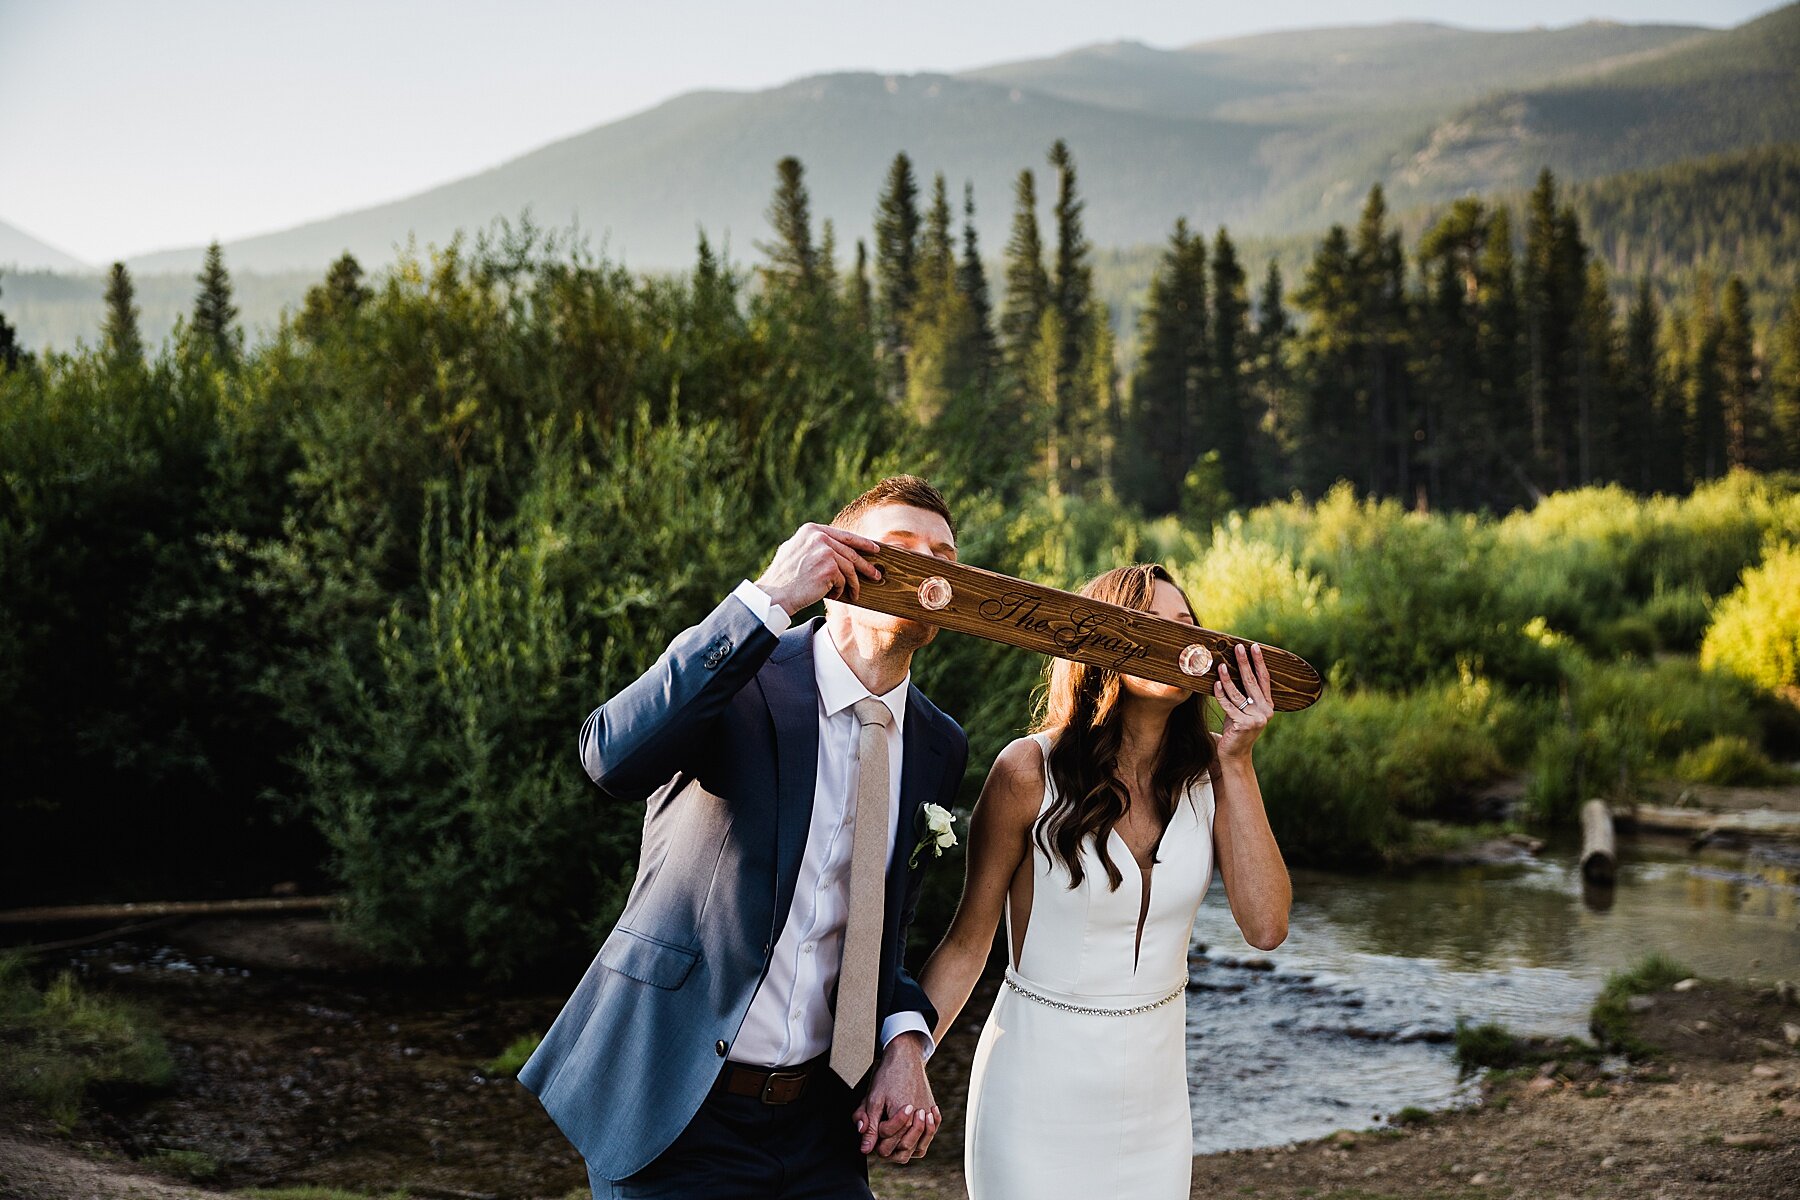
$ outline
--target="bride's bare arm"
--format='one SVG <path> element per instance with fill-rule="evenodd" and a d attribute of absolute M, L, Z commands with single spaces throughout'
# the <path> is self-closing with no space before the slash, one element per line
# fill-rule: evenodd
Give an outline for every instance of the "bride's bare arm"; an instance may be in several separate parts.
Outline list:
<path fill-rule="evenodd" d="M 1252 746 L 1273 712 L 1268 674 L 1259 646 L 1248 656 L 1240 645 L 1237 671 L 1222 670 L 1218 697 L 1228 722 L 1218 739 L 1212 771 L 1215 805 L 1213 836 L 1216 856 L 1233 916 L 1247 942 L 1261 950 L 1272 950 L 1286 939 L 1292 896 L 1291 884 L 1284 861 L 1269 824 L 1251 755 Z"/>
<path fill-rule="evenodd" d="M 997 758 L 971 816 L 964 890 L 952 925 L 920 974 L 920 982 L 939 1015 L 933 1038 L 940 1043 L 967 1001 L 985 965 L 1010 885 L 1026 853 L 1032 824 L 1043 800 L 1043 757 L 1035 741 L 1023 737 L 1009 744 Z"/>

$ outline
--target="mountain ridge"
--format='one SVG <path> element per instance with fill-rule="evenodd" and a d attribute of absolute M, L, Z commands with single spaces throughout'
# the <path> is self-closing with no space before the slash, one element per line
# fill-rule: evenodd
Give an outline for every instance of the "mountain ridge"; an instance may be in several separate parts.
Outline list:
<path fill-rule="evenodd" d="M 1471 31 L 1433 22 L 1255 35 L 1164 50 L 1132 42 L 1099 43 L 1055 56 L 949 74 L 825 73 L 754 91 L 698 89 L 631 116 L 536 147 L 479 172 L 400 198 L 225 244 L 229 261 L 251 270 L 314 269 L 348 249 L 373 266 L 410 240 L 434 245 L 528 210 L 546 225 L 576 224 L 598 234 L 607 251 L 639 270 L 686 264 L 698 229 L 743 246 L 764 235 L 763 214 L 778 158 L 794 153 L 806 164 L 815 218 L 833 218 L 842 246 L 866 234 L 887 162 L 902 148 L 912 156 L 923 190 L 934 172 L 975 183 L 980 233 L 989 246 L 1004 241 L 1018 169 L 1042 170 L 1049 142 L 1064 137 L 1075 153 L 1095 244 L 1128 245 L 1158 239 L 1179 214 L 1201 225 L 1275 234 L 1348 218 L 1370 183 L 1393 183 L 1412 202 L 1518 186 L 1520 152 L 1507 156 L 1508 138 L 1567 156 L 1599 135 L 1515 126 L 1493 97 L 1523 97 L 1538 121 L 1607 122 L 1569 106 L 1619 100 L 1619 87 L 1599 83 L 1687 56 L 1698 83 L 1669 85 L 1727 94 L 1708 111 L 1713 125 L 1683 135 L 1681 154 L 1663 153 L 1639 138 L 1588 171 L 1577 154 L 1569 178 L 1633 169 L 1800 135 L 1800 121 L 1748 122 L 1756 96 L 1732 99 L 1732 65 L 1707 60 L 1705 49 L 1738 30 L 1584 23 L 1553 30 Z M 200 250 L 188 246 L 129 259 L 143 271 L 192 269 Z M 1749 22 L 1792 25 L 1798 5 Z M 1638 129 L 1641 114 L 1624 113 L 1618 119 Z"/>
<path fill-rule="evenodd" d="M 94 269 L 91 265 L 5 221 L 0 219 L 0 270 L 30 271 L 41 270 L 70 271 L 90 271 Z"/>

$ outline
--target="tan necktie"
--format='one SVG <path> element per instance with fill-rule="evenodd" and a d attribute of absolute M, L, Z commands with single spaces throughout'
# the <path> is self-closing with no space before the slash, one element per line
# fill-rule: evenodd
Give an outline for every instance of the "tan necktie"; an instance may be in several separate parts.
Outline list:
<path fill-rule="evenodd" d="M 876 1038 L 876 1011 L 881 937 L 883 928 L 888 822 L 890 802 L 886 727 L 892 717 L 885 704 L 871 697 L 857 702 L 852 710 L 861 723 L 857 781 L 857 801 L 849 878 L 850 897 L 839 976 L 830 1060 L 831 1067 L 848 1085 L 855 1086 L 871 1066 Z"/>

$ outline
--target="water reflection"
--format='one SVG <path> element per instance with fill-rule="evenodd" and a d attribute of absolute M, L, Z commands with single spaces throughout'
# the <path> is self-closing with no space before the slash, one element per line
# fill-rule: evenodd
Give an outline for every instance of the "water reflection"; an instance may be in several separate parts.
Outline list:
<path fill-rule="evenodd" d="M 1457 1078 L 1446 1041 L 1457 1020 L 1499 1020 L 1524 1033 L 1585 1034 L 1588 1008 L 1606 975 L 1654 950 L 1672 955 L 1706 975 L 1767 978 L 1800 974 L 1800 865 L 1784 851 L 1687 853 L 1683 842 L 1624 842 L 1611 908 L 1588 906 L 1573 846 L 1556 847 L 1528 864 L 1423 871 L 1400 877 L 1354 877 L 1297 872 L 1290 938 L 1273 956 L 1275 971 L 1254 971 L 1224 963 L 1257 953 L 1241 942 L 1217 883 L 1202 910 L 1195 937 L 1210 953 L 1196 960 L 1187 1008 L 1196 1151 L 1273 1144 L 1372 1123 L 1406 1105 L 1443 1106 L 1468 1098 L 1471 1086 Z"/>

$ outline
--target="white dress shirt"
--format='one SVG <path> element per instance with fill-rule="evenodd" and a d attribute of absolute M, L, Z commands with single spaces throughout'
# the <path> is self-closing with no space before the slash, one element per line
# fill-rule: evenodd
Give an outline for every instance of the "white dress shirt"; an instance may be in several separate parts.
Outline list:
<path fill-rule="evenodd" d="M 793 1066 L 819 1056 L 829 1049 L 834 1021 L 833 996 L 840 968 L 850 894 L 849 872 L 854 829 L 861 724 L 851 710 L 857 702 L 872 695 L 845 662 L 824 626 L 814 634 L 812 648 L 817 686 L 819 734 L 815 790 L 806 843 L 790 910 L 773 950 L 770 967 L 752 1002 L 729 1056 L 735 1061 L 760 1066 Z M 875 698 L 888 708 L 893 719 L 888 726 L 889 818 L 887 861 L 895 854 L 901 810 L 899 802 L 908 675 L 895 689 Z M 759 588 L 745 580 L 733 594 L 777 635 L 789 628 L 790 617 Z M 882 1046 L 901 1033 L 915 1030 L 925 1035 L 927 1057 L 934 1047 L 922 1012 L 893 1013 L 881 1026 Z"/>

